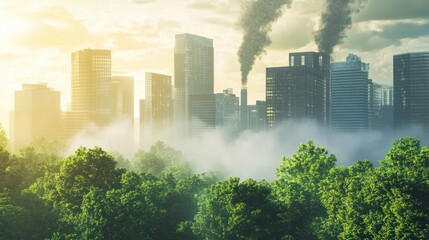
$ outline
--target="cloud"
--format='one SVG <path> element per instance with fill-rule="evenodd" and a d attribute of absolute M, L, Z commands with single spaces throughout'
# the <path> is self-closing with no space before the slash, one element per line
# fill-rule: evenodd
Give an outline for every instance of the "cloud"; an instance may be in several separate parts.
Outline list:
<path fill-rule="evenodd" d="M 204 1 L 199 0 L 201 1 L 195 1 L 190 3 L 187 7 L 193 9 L 207 9 L 211 10 L 216 9 L 216 6 L 213 1 Z"/>
<path fill-rule="evenodd" d="M 380 20 L 413 19 L 421 19 L 419 18 L 429 19 L 429 0 L 392 0 L 386 1 L 374 0 L 370 0 L 361 12 L 355 16 L 354 21 Z"/>
<path fill-rule="evenodd" d="M 415 38 L 414 39 L 422 37 L 429 36 L 429 20 L 424 22 L 393 22 L 379 26 L 379 29 L 374 30 L 354 28 L 355 31 L 350 31 L 349 35 L 342 47 L 365 52 L 372 51 L 385 48 L 389 46 L 402 44 L 402 40 L 406 39 Z"/>
<path fill-rule="evenodd" d="M 116 32 L 108 34 L 109 40 L 112 41 L 113 45 L 115 45 L 111 48 L 114 50 L 125 51 L 135 51 L 141 49 L 152 47 L 154 46 L 154 44 L 148 41 L 147 42 L 143 36 L 144 35 L 130 33 L 128 32 Z"/>
<path fill-rule="evenodd" d="M 212 16 L 210 17 L 205 17 L 201 20 L 204 22 L 210 24 L 216 25 L 220 25 L 224 27 L 236 27 L 238 30 L 238 24 L 230 20 L 226 19 L 222 17 L 216 17 Z"/>
<path fill-rule="evenodd" d="M 291 50 L 300 48 L 307 45 L 308 43 L 312 42 L 313 38 L 312 32 L 313 30 L 314 22 L 310 19 L 306 17 L 297 16 L 293 15 L 295 16 L 282 20 L 280 20 L 279 23 L 273 26 L 273 30 L 271 36 L 272 42 L 271 48 L 278 50 Z"/>
<path fill-rule="evenodd" d="M 213 171 L 218 171 L 227 176 L 238 176 L 244 179 L 248 178 L 273 180 L 275 169 L 280 166 L 282 157 L 291 157 L 296 153 L 298 146 L 311 140 L 318 146 L 325 146 L 328 151 L 337 156 L 337 165 L 342 166 L 352 165 L 359 160 L 367 159 L 376 165 L 390 149 L 392 141 L 401 137 L 414 136 L 422 141 L 422 145 L 428 145 L 429 137 L 417 127 L 401 131 L 390 131 L 382 132 L 376 131 L 365 133 L 343 133 L 331 131 L 310 121 L 303 121 L 299 122 L 286 122 L 276 129 L 258 132 L 246 132 L 235 138 L 230 138 L 220 129 L 205 132 L 201 136 L 175 145 L 175 147 L 183 152 L 186 159 L 190 161 L 196 170 L 200 172 Z"/>
<path fill-rule="evenodd" d="M 134 0 L 134 3 L 139 4 L 144 4 L 156 2 L 158 0 Z"/>
<path fill-rule="evenodd" d="M 243 1 L 231 0 L 224 1 L 220 0 L 194 0 L 188 4 L 187 7 L 188 9 L 192 9 L 200 11 L 206 10 L 215 13 L 219 15 L 228 16 L 233 16 L 238 14 L 239 13 L 242 2 Z"/>
<path fill-rule="evenodd" d="M 54 48 L 64 50 L 71 50 L 89 41 L 92 37 L 86 27 L 68 11 L 62 7 L 55 6 L 44 9 L 37 12 L 28 13 L 24 16 L 30 23 L 33 26 L 31 31 L 27 34 L 18 37 L 17 42 L 26 47 L 33 48 Z"/>

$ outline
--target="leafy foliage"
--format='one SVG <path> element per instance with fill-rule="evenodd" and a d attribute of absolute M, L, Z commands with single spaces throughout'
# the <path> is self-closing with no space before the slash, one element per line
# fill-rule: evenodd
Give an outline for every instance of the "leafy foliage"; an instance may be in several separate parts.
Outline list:
<path fill-rule="evenodd" d="M 242 182 L 237 178 L 229 178 L 227 180 L 217 183 L 206 190 L 198 197 L 198 206 L 199 210 L 195 216 L 195 221 L 192 226 L 195 234 L 201 239 L 280 239 L 285 234 L 281 226 L 280 215 L 281 209 L 273 200 L 271 196 L 271 186 L 266 182 L 257 182 L 250 179 Z"/>
<path fill-rule="evenodd" d="M 7 149 L 8 149 L 9 145 L 9 140 L 7 136 L 6 132 L 1 123 L 0 125 L 0 148 Z"/>
<path fill-rule="evenodd" d="M 65 159 L 61 157 L 61 146 L 41 140 L 23 149 L 16 156 L 0 146 L 0 239 L 124 239 L 191 239 L 352 239 L 429 239 L 429 147 L 421 146 L 417 139 L 405 138 L 394 142 L 393 146 L 377 168 L 367 160 L 359 161 L 353 165 L 345 167 L 335 167 L 336 157 L 327 152 L 325 148 L 316 146 L 311 142 L 299 146 L 297 153 L 289 158 L 284 158 L 276 173 L 277 178 L 273 182 L 249 180 L 242 181 L 238 178 L 219 180 L 215 174 L 194 174 L 180 153 L 162 143 L 157 143 L 148 152 L 140 151 L 136 154 L 130 169 L 129 162 L 119 154 L 108 154 L 100 148 L 80 148 L 73 154 Z"/>
<path fill-rule="evenodd" d="M 192 175 L 192 170 L 190 166 L 187 162 L 183 160 L 182 154 L 178 151 L 166 145 L 162 142 L 158 142 L 150 148 L 149 152 L 145 152 L 144 150 L 139 150 L 135 155 L 132 162 L 136 171 L 140 173 L 144 173 L 153 175 L 157 177 L 161 177 L 170 174 L 177 178 L 181 178 L 188 177 Z"/>
<path fill-rule="evenodd" d="M 297 153 L 291 158 L 283 158 L 282 163 L 276 172 L 277 178 L 273 185 L 277 198 L 285 207 L 290 212 L 288 221 L 294 225 L 292 229 L 291 235 L 298 239 L 315 239 L 316 237 L 312 229 L 315 218 L 326 215 L 326 211 L 321 202 L 319 190 L 323 181 L 328 175 L 330 170 L 334 168 L 336 160 L 335 155 L 329 155 L 325 148 L 321 147 L 316 147 L 311 141 L 306 144 L 299 146 Z"/>

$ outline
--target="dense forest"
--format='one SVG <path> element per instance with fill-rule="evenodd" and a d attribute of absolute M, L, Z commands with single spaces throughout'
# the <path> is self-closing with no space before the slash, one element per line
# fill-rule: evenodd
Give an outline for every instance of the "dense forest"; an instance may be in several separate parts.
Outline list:
<path fill-rule="evenodd" d="M 362 160 L 351 166 L 336 166 L 336 158 L 323 147 L 316 146 L 311 142 L 301 145 L 293 157 L 285 157 L 276 171 L 276 179 L 271 181 L 242 180 L 235 177 L 222 179 L 213 173 L 196 174 L 178 151 L 160 142 L 151 147 L 149 151 L 139 150 L 130 161 L 116 153 L 108 153 L 99 148 L 80 148 L 68 157 L 61 156 L 61 145 L 39 141 L 14 154 L 7 151 L 4 142 L 0 148 L 0 239 L 163 239 L 205 239 L 209 240 L 262 239 L 429 239 L 429 147 L 422 147 L 417 139 L 405 138 L 394 142 L 392 148 L 376 168 L 367 160 Z"/>

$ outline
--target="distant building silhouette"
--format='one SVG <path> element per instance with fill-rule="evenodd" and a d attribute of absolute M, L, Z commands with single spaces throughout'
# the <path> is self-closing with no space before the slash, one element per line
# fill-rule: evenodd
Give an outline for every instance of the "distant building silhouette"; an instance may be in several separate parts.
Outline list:
<path fill-rule="evenodd" d="M 39 138 L 43 138 L 48 141 L 59 140 L 60 120 L 61 109 L 60 106 L 60 92 L 47 87 L 47 84 L 22 84 L 22 90 L 15 92 L 14 109 L 12 120 L 14 121 L 12 125 L 14 129 L 10 130 L 13 134 L 13 149 L 17 150 L 29 144 L 33 141 Z"/>
<path fill-rule="evenodd" d="M 158 140 L 167 141 L 172 138 L 173 110 L 172 87 L 172 80 L 171 76 L 148 72 L 145 76 L 145 98 L 144 102 L 141 102 L 141 124 L 141 144 L 145 140 L 151 143 Z"/>
<path fill-rule="evenodd" d="M 368 118 L 369 116 L 369 129 L 374 130 L 391 129 L 393 126 L 393 104 L 392 87 L 385 85 L 376 83 L 369 79 L 368 87 L 369 107 Z"/>
<path fill-rule="evenodd" d="M 350 53 L 345 62 L 336 62 L 331 64 L 331 123 L 333 129 L 343 131 L 366 131 L 369 127 L 369 95 L 368 80 L 369 64 L 363 63 L 359 57 Z"/>
<path fill-rule="evenodd" d="M 256 105 L 249 105 L 248 108 L 249 130 L 256 131 L 262 131 L 266 129 L 266 102 L 264 101 L 256 101 Z"/>
<path fill-rule="evenodd" d="M 233 89 L 225 89 L 222 93 L 215 94 L 216 102 L 216 126 L 221 128 L 225 130 L 232 135 L 236 133 L 239 129 L 239 98 L 233 93 Z"/>
<path fill-rule="evenodd" d="M 214 57 L 213 40 L 203 37 L 190 34 L 180 34 L 175 36 L 174 65 L 174 75 L 175 79 L 174 90 L 174 127 L 176 135 L 179 139 L 190 135 L 192 131 L 194 134 L 198 130 L 192 130 L 192 125 L 191 120 L 202 116 L 198 111 L 191 111 L 191 103 L 195 107 L 207 104 L 209 98 L 213 98 L 213 103 L 209 104 L 214 106 Z M 216 120 L 214 119 L 200 119 L 200 123 L 210 125 Z M 203 101 L 200 105 L 196 102 L 200 100 Z M 207 94 L 212 96 L 200 97 Z M 192 97 L 192 95 L 199 95 L 199 97 Z M 215 112 L 209 115 L 215 116 Z M 200 125 L 195 127 L 199 129 Z"/>
<path fill-rule="evenodd" d="M 400 128 L 418 125 L 423 127 L 429 130 L 429 52 L 418 52 L 414 53 L 407 53 L 393 56 L 394 98 L 394 124 L 395 128 Z"/>
<path fill-rule="evenodd" d="M 241 131 L 245 131 L 248 130 L 249 126 L 249 119 L 248 102 L 248 98 L 247 87 L 245 86 L 243 86 L 241 90 L 240 97 L 241 97 L 240 102 L 241 102 L 240 107 L 240 127 Z"/>
<path fill-rule="evenodd" d="M 134 77 L 128 76 L 112 76 L 112 97 L 113 103 L 111 108 L 114 116 L 115 115 L 114 119 L 127 119 L 132 123 L 134 119 Z"/>
<path fill-rule="evenodd" d="M 368 123 L 369 129 L 373 130 L 380 129 L 382 125 L 381 119 L 382 97 L 382 85 L 375 82 L 371 79 L 369 79 L 368 82 Z"/>
<path fill-rule="evenodd" d="M 394 110 L 393 103 L 393 86 L 386 85 L 382 85 L 382 100 L 381 102 L 382 104 L 380 116 L 381 126 L 382 129 L 392 129 L 394 125 L 393 108 Z"/>
<path fill-rule="evenodd" d="M 266 119 L 268 128 L 274 128 L 286 120 L 312 119 L 322 124 L 327 124 L 329 120 L 329 66 L 330 60 L 329 56 L 320 53 L 312 52 L 305 52 L 303 53 L 293 53 L 289 54 L 289 60 L 290 66 L 286 67 L 271 67 L 266 69 Z"/>

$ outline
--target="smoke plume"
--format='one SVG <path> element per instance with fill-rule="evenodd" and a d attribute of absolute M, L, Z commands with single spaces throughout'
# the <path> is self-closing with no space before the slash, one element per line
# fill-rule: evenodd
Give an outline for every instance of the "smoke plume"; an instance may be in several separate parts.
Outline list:
<path fill-rule="evenodd" d="M 241 65 L 241 78 L 243 87 L 247 84 L 247 79 L 248 75 L 252 69 L 255 61 L 257 57 L 264 53 L 264 49 L 271 44 L 271 40 L 268 35 L 271 30 L 273 23 L 281 16 L 284 6 L 290 7 L 292 0 L 252 0 L 243 6 L 243 12 L 240 18 L 240 24 L 243 30 L 243 40 L 238 53 L 239 61 Z"/>
<path fill-rule="evenodd" d="M 351 14 L 359 11 L 363 6 L 366 0 L 327 0 L 327 5 L 326 10 L 322 13 L 321 24 L 321 28 L 316 32 L 315 36 L 315 40 L 318 46 L 320 52 L 325 53 L 331 55 L 335 46 L 342 43 L 346 35 L 346 30 L 352 28 L 352 21 Z"/>

